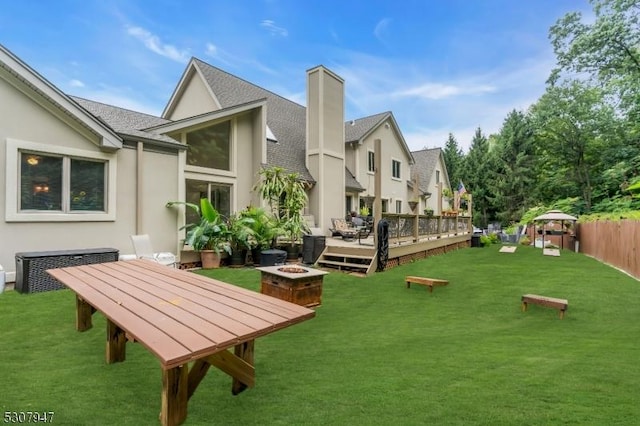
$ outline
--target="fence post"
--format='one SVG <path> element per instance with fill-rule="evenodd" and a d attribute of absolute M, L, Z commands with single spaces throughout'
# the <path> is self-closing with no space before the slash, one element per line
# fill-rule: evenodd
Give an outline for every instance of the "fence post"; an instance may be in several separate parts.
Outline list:
<path fill-rule="evenodd" d="M 414 219 L 414 242 L 418 242 L 419 240 L 419 213 L 416 213 Z"/>

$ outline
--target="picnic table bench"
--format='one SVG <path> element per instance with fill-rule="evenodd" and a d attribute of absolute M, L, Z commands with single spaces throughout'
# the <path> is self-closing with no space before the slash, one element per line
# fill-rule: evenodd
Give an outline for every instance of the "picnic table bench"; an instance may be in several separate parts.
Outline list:
<path fill-rule="evenodd" d="M 127 340 L 140 343 L 159 359 L 162 371 L 162 386 L 160 420 L 163 425 L 177 425 L 186 421 L 188 401 L 212 365 L 232 376 L 232 394 L 237 394 L 255 385 L 254 353 L 254 339 L 314 317 L 313 310 L 216 280 L 146 260 L 133 260 L 47 270 L 49 274 L 76 293 L 76 330 L 83 331 L 92 328 L 92 314 L 97 311 L 103 313 L 107 322 L 106 363 L 124 362 Z"/>
<path fill-rule="evenodd" d="M 560 318 L 563 320 L 564 314 L 568 307 L 568 302 L 566 299 L 562 299 L 543 296 L 532 294 L 526 294 L 521 297 L 522 304 L 522 308 L 523 312 L 527 310 L 528 304 L 534 304 L 554 308 L 559 310 Z"/>
<path fill-rule="evenodd" d="M 422 277 L 414 276 L 406 276 L 405 280 L 408 288 L 410 288 L 411 283 L 427 286 L 429 288 L 429 292 L 432 293 L 434 286 L 443 286 L 448 285 L 449 281 L 447 280 L 438 279 Z"/>

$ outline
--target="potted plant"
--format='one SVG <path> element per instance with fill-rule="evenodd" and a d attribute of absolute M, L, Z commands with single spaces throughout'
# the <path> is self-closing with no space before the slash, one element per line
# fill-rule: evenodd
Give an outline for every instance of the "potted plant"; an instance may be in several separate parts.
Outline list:
<path fill-rule="evenodd" d="M 299 258 L 300 242 L 303 232 L 309 232 L 308 227 L 302 213 L 308 199 L 304 186 L 297 173 L 286 173 L 281 167 L 271 167 L 260 172 L 261 179 L 254 188 L 258 190 L 262 198 L 267 201 L 278 224 L 277 228 L 287 240 L 288 259 L 292 260 Z"/>
<path fill-rule="evenodd" d="M 433 209 L 429 208 L 425 208 L 424 211 L 424 215 L 428 217 L 428 218 L 432 218 L 434 214 L 434 213 Z"/>
<path fill-rule="evenodd" d="M 232 267 L 239 267 L 245 264 L 247 252 L 251 247 L 251 243 L 250 241 L 254 233 L 252 226 L 254 222 L 254 219 L 244 216 L 241 214 L 234 214 L 228 218 L 227 224 L 229 235 L 229 244 L 231 251 L 231 255 L 230 262 Z"/>
<path fill-rule="evenodd" d="M 370 216 L 370 209 L 366 206 L 364 206 L 360 208 L 360 216 L 362 217 L 366 217 Z"/>
<path fill-rule="evenodd" d="M 197 223 L 190 223 L 179 229 L 187 229 L 185 243 L 200 253 L 203 269 L 219 268 L 221 257 L 221 252 L 225 252 L 231 255 L 231 248 L 229 244 L 229 231 L 223 217 L 211 204 L 210 200 L 206 198 L 201 198 L 199 206 L 193 203 L 181 202 L 171 202 L 167 203 L 167 207 L 171 207 L 177 205 L 184 205 L 195 210 L 198 214 L 200 219 Z"/>
<path fill-rule="evenodd" d="M 260 261 L 261 251 L 274 247 L 274 240 L 279 232 L 276 222 L 273 217 L 266 212 L 263 208 L 253 206 L 249 206 L 239 214 L 244 217 L 252 219 L 250 226 L 252 230 L 249 240 L 250 249 L 254 265 L 259 265 Z"/>

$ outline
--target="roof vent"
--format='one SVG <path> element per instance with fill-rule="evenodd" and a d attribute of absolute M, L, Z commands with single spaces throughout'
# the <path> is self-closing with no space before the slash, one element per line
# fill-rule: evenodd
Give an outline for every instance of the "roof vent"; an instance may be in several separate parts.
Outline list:
<path fill-rule="evenodd" d="M 355 124 L 355 120 L 351 120 L 350 124 L 352 125 L 350 126 L 354 126 Z"/>

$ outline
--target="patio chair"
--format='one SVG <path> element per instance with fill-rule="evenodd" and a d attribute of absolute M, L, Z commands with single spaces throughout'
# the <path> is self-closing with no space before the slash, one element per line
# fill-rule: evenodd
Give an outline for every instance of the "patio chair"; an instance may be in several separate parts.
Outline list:
<path fill-rule="evenodd" d="M 358 231 L 349 225 L 345 219 L 337 218 L 333 218 L 331 219 L 333 226 L 332 230 L 332 235 L 338 235 L 345 239 L 352 239 L 356 237 L 358 233 Z"/>
<path fill-rule="evenodd" d="M 136 256 L 139 259 L 149 259 L 164 265 L 175 267 L 176 265 L 176 257 L 173 253 L 167 252 L 162 252 L 154 253 L 149 236 L 148 234 L 143 234 L 141 235 L 131 235 L 131 238 Z"/>

